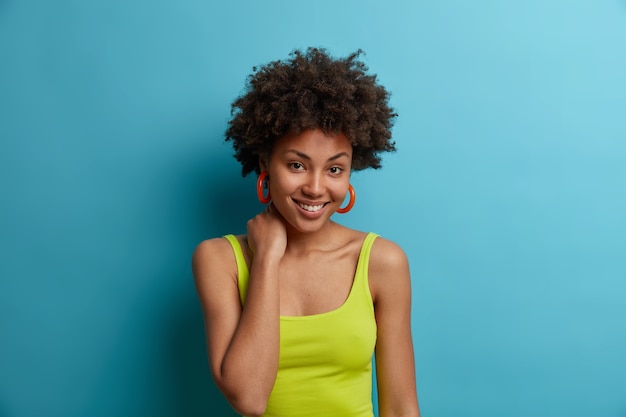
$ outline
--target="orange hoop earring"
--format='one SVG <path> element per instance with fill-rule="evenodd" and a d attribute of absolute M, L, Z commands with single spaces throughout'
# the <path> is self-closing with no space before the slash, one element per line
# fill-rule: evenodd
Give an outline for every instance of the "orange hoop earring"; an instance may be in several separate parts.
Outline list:
<path fill-rule="evenodd" d="M 343 214 L 349 212 L 353 207 L 355 203 L 356 197 L 355 191 L 352 185 L 350 183 L 349 188 L 350 200 L 346 207 L 337 209 L 337 213 Z"/>
<path fill-rule="evenodd" d="M 267 196 L 264 195 L 263 188 L 263 184 L 269 173 L 267 171 L 263 171 L 259 176 L 258 178 L 257 185 L 257 194 L 258 198 L 262 204 L 267 204 L 271 201 L 271 197 L 269 189 L 269 185 L 268 187 L 268 191 Z"/>

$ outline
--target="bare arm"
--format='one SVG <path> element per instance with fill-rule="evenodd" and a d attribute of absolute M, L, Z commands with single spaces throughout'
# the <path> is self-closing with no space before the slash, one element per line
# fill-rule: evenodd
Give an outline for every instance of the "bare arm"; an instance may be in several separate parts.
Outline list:
<path fill-rule="evenodd" d="M 230 244 L 223 238 L 209 240 L 201 243 L 193 254 L 193 269 L 196 286 L 203 310 L 210 367 L 216 383 L 234 409 L 241 414 L 253 416 L 263 414 L 277 374 L 279 349 L 279 304 L 278 271 L 284 248 L 276 218 L 268 212 L 264 212 L 248 223 L 248 237 L 252 247 L 256 249 L 250 270 L 250 276 L 246 302 L 242 310 L 238 292 L 236 266 Z M 274 240 L 268 242 L 265 236 L 273 236 Z"/>
<path fill-rule="evenodd" d="M 409 268 L 406 256 L 400 247 L 385 239 L 379 238 L 374 243 L 370 260 L 370 284 L 375 305 L 375 310 L 378 329 L 376 352 L 377 381 L 379 400 L 379 416 L 384 417 L 420 417 L 416 391 L 414 357 L 410 323 L 411 313 L 411 293 Z"/>

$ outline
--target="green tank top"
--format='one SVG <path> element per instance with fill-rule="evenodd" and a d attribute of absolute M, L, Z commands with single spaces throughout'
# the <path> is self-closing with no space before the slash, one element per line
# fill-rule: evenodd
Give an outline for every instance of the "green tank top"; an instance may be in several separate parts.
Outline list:
<path fill-rule="evenodd" d="M 352 286 L 346 301 L 336 309 L 325 313 L 303 316 L 280 316 L 280 342 L 279 367 L 275 383 L 268 402 L 264 417 L 373 417 L 372 395 L 372 356 L 375 348 L 377 331 L 373 305 L 368 283 L 368 267 L 371 248 L 377 235 L 369 232 L 362 245 Z M 235 253 L 238 270 L 238 283 L 241 302 L 245 304 L 249 273 L 240 244 L 234 235 L 226 235 Z"/>

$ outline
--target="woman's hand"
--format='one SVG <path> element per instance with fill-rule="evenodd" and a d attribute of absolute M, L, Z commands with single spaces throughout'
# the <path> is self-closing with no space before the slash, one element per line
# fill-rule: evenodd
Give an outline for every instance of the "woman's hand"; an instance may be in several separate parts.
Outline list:
<path fill-rule="evenodd" d="M 271 203 L 265 210 L 248 221 L 247 226 L 247 234 L 248 244 L 255 256 L 264 256 L 275 257 L 281 260 L 286 250 L 287 240 L 287 235 L 285 222 L 282 216 Z"/>

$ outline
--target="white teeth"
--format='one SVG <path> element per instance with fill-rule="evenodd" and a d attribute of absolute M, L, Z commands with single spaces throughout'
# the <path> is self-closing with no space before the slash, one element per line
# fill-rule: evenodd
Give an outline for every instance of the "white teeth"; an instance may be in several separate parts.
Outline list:
<path fill-rule="evenodd" d="M 311 212 L 316 212 L 320 210 L 324 205 L 323 204 L 319 205 L 310 205 L 299 203 L 298 204 L 299 206 L 305 210 Z"/>

